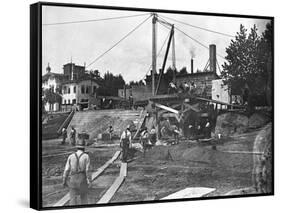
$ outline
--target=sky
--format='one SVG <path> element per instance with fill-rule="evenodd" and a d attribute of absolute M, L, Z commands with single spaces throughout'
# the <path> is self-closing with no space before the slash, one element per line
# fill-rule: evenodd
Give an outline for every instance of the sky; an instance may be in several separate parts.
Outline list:
<path fill-rule="evenodd" d="M 94 70 L 98 69 L 102 76 L 105 72 L 109 71 L 116 75 L 121 73 L 126 82 L 133 81 L 137 81 L 143 79 L 150 67 L 152 62 L 152 25 L 151 18 L 148 20 L 129 36 L 110 51 L 94 63 L 90 65 L 95 59 L 111 47 L 129 32 L 150 16 L 150 12 L 123 11 L 86 8 L 80 8 L 49 6 L 43 6 L 42 25 L 42 74 L 45 75 L 48 62 L 52 72 L 59 73 L 63 73 L 63 65 L 71 61 L 78 65 L 82 65 L 86 64 L 87 70 Z M 242 24 L 247 28 L 249 33 L 251 27 L 256 23 L 259 35 L 263 32 L 266 24 L 270 20 L 262 19 L 193 15 L 165 13 L 158 13 L 159 17 L 163 16 L 196 26 L 235 36 Z M 209 50 L 201 46 L 197 43 L 180 32 L 175 29 L 175 44 L 176 66 L 178 70 L 185 66 L 190 72 L 190 60 L 193 54 L 194 60 L 194 70 L 203 70 L 209 58 Z M 206 31 L 181 24 L 166 18 L 169 22 L 179 29 L 206 46 L 210 44 L 215 44 L 217 49 L 217 54 L 222 57 L 217 56 L 218 63 L 220 67 L 224 62 L 223 58 L 226 54 L 225 50 L 230 44 L 232 37 L 225 36 Z M 157 53 L 168 36 L 170 30 L 157 23 Z M 50 25 L 44 25 L 46 24 L 108 18 L 123 16 L 137 15 L 142 14 L 142 16 L 102 21 L 66 24 Z M 166 44 L 157 59 L 157 70 L 162 66 Z M 166 68 L 172 65 L 170 50 Z"/>

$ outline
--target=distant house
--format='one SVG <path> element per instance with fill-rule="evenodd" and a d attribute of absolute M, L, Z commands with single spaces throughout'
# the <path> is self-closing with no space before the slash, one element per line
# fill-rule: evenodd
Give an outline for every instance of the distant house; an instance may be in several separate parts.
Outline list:
<path fill-rule="evenodd" d="M 49 63 L 46 69 L 47 73 L 42 77 L 42 87 L 43 91 L 50 90 L 51 92 L 59 94 L 61 89 L 61 85 L 63 81 L 63 74 L 55 73 L 51 72 L 51 67 L 50 69 Z M 60 109 L 60 104 L 62 104 L 58 101 L 54 103 L 46 102 L 44 107 L 46 112 L 53 111 L 59 111 Z"/>
<path fill-rule="evenodd" d="M 96 94 L 97 89 L 99 86 L 94 80 L 85 78 L 86 79 L 73 80 L 65 81 L 62 85 L 62 106 L 64 110 L 67 110 L 67 106 L 77 106 L 82 109 L 86 108 L 90 108 L 98 105 L 98 100 Z"/>
<path fill-rule="evenodd" d="M 75 64 L 71 62 L 64 65 L 62 74 L 56 73 L 52 73 L 49 64 L 47 68 L 47 72 L 42 78 L 42 89 L 50 89 L 50 91 L 59 94 L 61 97 L 61 101 L 54 104 L 46 103 L 45 108 L 46 111 L 60 111 L 58 110 L 67 111 L 71 110 L 74 108 L 81 109 L 95 107 L 93 106 L 98 105 L 98 101 L 96 93 L 99 85 L 86 71 L 84 66 L 75 65 Z"/>

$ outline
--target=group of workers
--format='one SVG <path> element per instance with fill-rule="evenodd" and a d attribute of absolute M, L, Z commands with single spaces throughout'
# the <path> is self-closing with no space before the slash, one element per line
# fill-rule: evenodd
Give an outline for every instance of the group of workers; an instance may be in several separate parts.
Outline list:
<path fill-rule="evenodd" d="M 63 186 L 69 188 L 70 201 L 70 205 L 79 205 L 79 197 L 80 199 L 80 204 L 88 204 L 88 193 L 89 187 L 91 183 L 91 176 L 89 172 L 90 166 L 90 157 L 85 151 L 86 142 L 84 138 L 78 138 L 76 142 L 76 130 L 72 125 L 70 133 L 70 144 L 76 147 L 76 151 L 70 155 L 67 159 L 64 170 L 63 175 Z M 122 150 L 122 156 L 121 158 L 122 162 L 128 162 L 129 158 L 129 153 L 132 146 L 132 133 L 130 127 L 131 126 L 127 126 L 120 136 L 120 146 Z M 140 141 L 142 145 L 143 149 L 144 157 L 147 150 L 154 146 L 157 140 L 156 131 L 154 125 L 149 132 L 146 126 L 140 132 Z M 210 137 L 211 129 L 211 124 L 207 117 L 204 123 L 201 123 L 197 125 L 189 125 L 188 128 L 191 136 L 197 131 L 197 133 L 203 131 L 206 137 Z M 175 143 L 179 143 L 179 129 L 176 127 L 172 128 L 172 132 L 175 138 Z M 62 144 L 64 144 L 67 136 L 67 132 L 65 128 L 62 131 L 62 138 L 63 136 Z M 113 127 L 110 125 L 108 130 L 110 135 L 110 140 L 112 139 Z"/>
<path fill-rule="evenodd" d="M 70 142 L 71 145 L 74 146 L 76 145 L 76 128 L 75 130 L 74 126 L 72 126 L 70 132 L 69 136 Z M 61 135 L 62 135 L 62 139 L 61 143 L 62 145 L 66 144 L 67 135 L 67 131 L 66 128 L 62 128 Z"/>
<path fill-rule="evenodd" d="M 208 118 L 201 118 L 199 121 L 191 122 L 186 123 L 184 127 L 184 134 L 186 138 L 191 139 L 195 139 L 202 138 L 207 139 L 211 138 L 211 128 L 212 128 L 210 119 Z"/>
<path fill-rule="evenodd" d="M 191 83 L 186 82 L 182 82 L 182 83 L 178 85 L 172 81 L 172 82 L 169 83 L 168 88 L 168 94 L 179 93 L 188 93 L 193 94 L 197 88 L 197 84 L 196 86 L 195 82 L 189 82 Z"/>

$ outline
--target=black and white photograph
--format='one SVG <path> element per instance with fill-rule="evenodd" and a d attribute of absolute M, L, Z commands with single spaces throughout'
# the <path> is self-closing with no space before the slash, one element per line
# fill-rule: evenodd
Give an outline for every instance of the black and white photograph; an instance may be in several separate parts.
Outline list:
<path fill-rule="evenodd" d="M 274 19 L 256 14 L 239 15 L 193 12 L 116 7 L 94 6 L 42 3 L 40 7 L 40 60 L 39 76 L 40 112 L 40 138 L 37 142 L 41 153 L 32 153 L 40 156 L 39 177 L 40 204 L 43 209 L 92 206 L 119 205 L 221 198 L 228 198 L 270 195 L 274 195 L 273 166 L 273 133 L 274 93 L 273 89 L 274 67 Z"/>

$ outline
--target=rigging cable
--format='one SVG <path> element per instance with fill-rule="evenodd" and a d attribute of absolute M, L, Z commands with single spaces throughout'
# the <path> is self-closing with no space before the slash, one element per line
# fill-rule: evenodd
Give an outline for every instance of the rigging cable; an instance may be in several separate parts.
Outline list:
<path fill-rule="evenodd" d="M 183 31 L 178 28 L 179 27 L 174 26 L 174 28 L 186 36 L 200 45 L 205 48 L 209 50 L 209 47 L 204 44 L 196 39 L 192 37 Z M 225 58 L 221 55 L 217 53 L 215 54 L 225 60 Z M 168 22 L 164 19 L 160 17 L 160 20 L 161 18 L 163 22 L 164 21 L 168 23 L 170 22 Z"/>
<path fill-rule="evenodd" d="M 117 19 L 121 19 L 134 17 L 143 16 L 147 15 L 147 13 L 143 14 L 133 15 L 127 16 L 111 17 L 107 18 L 97 19 L 84 20 L 76 21 L 63 22 L 51 23 L 47 23 L 41 25 L 45 26 L 60 25 L 70 24 L 81 23 L 93 22 L 102 21 L 104 21 Z"/>
<path fill-rule="evenodd" d="M 229 37 L 234 38 L 235 38 L 235 36 L 228 34 L 216 31 L 201 27 L 194 25 L 184 22 L 171 18 L 167 17 L 168 16 L 161 15 L 160 18 L 161 16 L 163 17 L 176 22 L 189 26 L 195 28 L 207 31 L 208 32 L 210 32 L 218 34 Z"/>
<path fill-rule="evenodd" d="M 135 31 L 143 24 L 152 16 L 150 14 L 148 18 L 147 18 L 143 21 L 130 31 L 123 37 L 117 42 L 103 53 L 97 57 L 90 63 L 88 64 L 86 68 L 87 68 L 97 61 L 101 58 L 107 53 L 115 47 L 130 35 Z"/>

